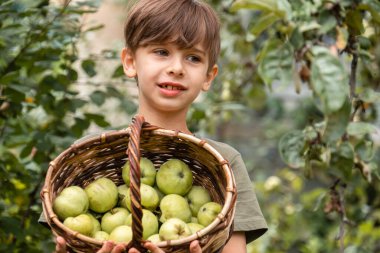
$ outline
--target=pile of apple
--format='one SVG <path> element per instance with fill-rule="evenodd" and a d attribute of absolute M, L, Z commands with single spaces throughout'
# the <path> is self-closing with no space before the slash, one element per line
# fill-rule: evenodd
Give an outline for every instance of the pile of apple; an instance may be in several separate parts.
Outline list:
<path fill-rule="evenodd" d="M 192 172 L 186 163 L 178 159 L 171 159 L 162 164 L 157 171 L 149 159 L 142 157 L 140 160 L 141 182 L 140 190 L 143 215 L 142 217 L 143 239 L 155 242 L 178 239 L 186 237 L 209 225 L 221 211 L 222 207 L 219 203 L 213 202 L 209 193 L 203 186 L 193 185 L 193 177 Z M 129 186 L 130 182 L 130 165 L 128 161 L 122 169 L 122 177 L 125 184 L 117 186 L 111 179 L 104 177 L 96 179 L 84 188 L 77 186 L 66 187 L 53 201 L 53 210 L 65 226 L 84 235 L 100 240 L 109 240 L 128 243 L 132 238 L 132 224 L 131 203 Z"/>

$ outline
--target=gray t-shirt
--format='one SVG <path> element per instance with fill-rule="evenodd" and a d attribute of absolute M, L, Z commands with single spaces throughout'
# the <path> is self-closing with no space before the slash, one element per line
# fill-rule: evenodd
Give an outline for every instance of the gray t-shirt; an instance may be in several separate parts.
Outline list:
<path fill-rule="evenodd" d="M 256 239 L 262 235 L 267 231 L 268 227 L 264 217 L 262 213 L 253 188 L 253 184 L 250 179 L 244 162 L 242 159 L 241 154 L 235 149 L 227 144 L 207 139 L 206 141 L 212 146 L 230 163 L 235 179 L 237 191 L 237 198 L 234 222 L 234 231 L 244 231 L 246 235 L 247 244 L 248 243 Z"/>
<path fill-rule="evenodd" d="M 244 162 L 242 159 L 241 154 L 235 149 L 227 144 L 209 139 L 205 139 L 208 143 L 220 153 L 229 163 L 232 169 L 235 178 L 237 191 L 237 197 L 234 221 L 234 232 L 240 232 L 244 231 L 246 235 L 246 241 L 249 243 L 261 236 L 267 231 L 268 227 L 264 217 L 262 213 L 253 188 L 253 184 L 250 179 Z M 48 227 L 45 217 L 42 213 L 38 221 L 38 222 Z M 86 140 L 97 135 L 90 135 L 79 139 L 76 143 Z"/>

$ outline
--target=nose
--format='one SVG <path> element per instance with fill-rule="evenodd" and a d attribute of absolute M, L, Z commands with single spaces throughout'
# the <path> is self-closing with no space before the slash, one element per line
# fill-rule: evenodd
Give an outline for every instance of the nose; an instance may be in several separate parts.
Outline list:
<path fill-rule="evenodd" d="M 183 76 L 184 74 L 184 68 L 182 60 L 180 57 L 173 57 L 173 58 L 169 65 L 167 69 L 167 73 L 170 75 Z"/>

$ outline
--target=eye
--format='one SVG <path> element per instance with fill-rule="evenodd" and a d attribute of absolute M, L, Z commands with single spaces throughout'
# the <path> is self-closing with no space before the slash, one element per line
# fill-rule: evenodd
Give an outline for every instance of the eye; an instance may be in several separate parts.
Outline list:
<path fill-rule="evenodd" d="M 167 50 L 163 49 L 155 49 L 153 52 L 158 55 L 161 56 L 168 56 L 168 54 L 169 54 Z"/>
<path fill-rule="evenodd" d="M 188 60 L 195 63 L 200 62 L 202 61 L 201 57 L 195 55 L 191 55 L 187 57 Z"/>

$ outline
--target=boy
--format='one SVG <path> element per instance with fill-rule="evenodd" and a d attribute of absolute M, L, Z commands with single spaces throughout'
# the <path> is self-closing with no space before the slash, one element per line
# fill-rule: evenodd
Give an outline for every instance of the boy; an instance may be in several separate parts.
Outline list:
<path fill-rule="evenodd" d="M 130 78 L 136 78 L 139 92 L 138 104 L 139 103 L 138 113 L 144 116 L 146 121 L 159 127 L 178 130 L 191 135 L 186 123 L 186 115 L 189 108 L 201 91 L 207 91 L 218 72 L 217 59 L 220 50 L 219 25 L 218 17 L 212 8 L 204 2 L 196 0 L 141 0 L 136 3 L 129 13 L 125 28 L 126 47 L 122 51 L 121 56 L 125 74 Z M 261 236 L 268 229 L 260 209 L 244 164 L 240 155 L 236 150 L 226 144 L 208 140 L 206 141 L 220 152 L 230 163 L 235 176 L 238 194 L 237 199 L 237 205 L 234 220 L 234 231 L 232 237 L 223 249 L 224 253 L 228 252 L 233 253 L 246 252 L 246 244 Z M 115 245 L 111 242 L 106 242 L 98 253 L 116 252 L 123 252 L 123 245 Z M 60 237 L 57 240 L 57 252 L 66 252 L 64 239 Z M 190 252 L 195 253 L 202 252 L 198 241 L 193 241 L 190 246 Z M 153 253 L 164 252 L 153 244 L 149 242 L 143 245 Z M 129 253 L 137 253 L 137 249 L 130 249 Z"/>

